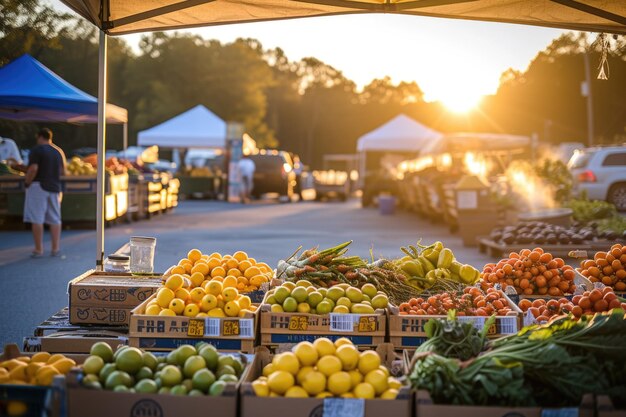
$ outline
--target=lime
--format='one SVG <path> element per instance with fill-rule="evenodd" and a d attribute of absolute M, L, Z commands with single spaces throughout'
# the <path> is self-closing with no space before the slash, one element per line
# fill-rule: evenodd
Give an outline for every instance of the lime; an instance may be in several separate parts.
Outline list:
<path fill-rule="evenodd" d="M 116 387 L 116 386 L 123 385 L 130 388 L 133 384 L 133 380 L 131 376 L 127 373 L 123 371 L 116 370 L 111 372 L 106 379 L 105 388 L 110 390 Z"/>
<path fill-rule="evenodd" d="M 104 360 L 99 356 L 92 355 L 86 359 L 83 365 L 83 370 L 85 374 L 98 374 L 105 364 Z"/>
<path fill-rule="evenodd" d="M 202 369 L 206 369 L 206 362 L 202 356 L 196 355 L 188 357 L 184 364 L 183 371 L 184 375 L 189 378 L 193 377 L 196 372 Z"/>
<path fill-rule="evenodd" d="M 99 378 L 97 375 L 93 374 L 85 374 L 82 379 L 82 381 L 83 385 L 87 385 L 93 382 L 99 382 Z"/>
<path fill-rule="evenodd" d="M 154 376 L 152 371 L 149 367 L 145 366 L 138 371 L 135 375 L 136 380 L 140 381 L 144 379 L 153 379 L 153 375 Z"/>
<path fill-rule="evenodd" d="M 118 385 L 113 388 L 113 392 L 130 392 L 130 389 L 127 387 L 123 385 Z"/>
<path fill-rule="evenodd" d="M 172 387 L 181 383 L 182 379 L 182 374 L 179 368 L 173 365 L 166 365 L 161 372 L 160 376 L 163 386 Z"/>
<path fill-rule="evenodd" d="M 158 389 L 158 387 L 154 380 L 148 379 L 144 379 L 140 380 L 134 387 L 137 393 L 157 393 Z"/>
<path fill-rule="evenodd" d="M 187 392 L 191 391 L 193 388 L 193 384 L 191 379 L 184 379 L 181 384 L 183 386 L 186 388 Z"/>
<path fill-rule="evenodd" d="M 284 301 L 282 305 L 285 312 L 295 312 L 297 309 L 298 303 L 296 299 L 292 297 L 287 297 Z"/>
<path fill-rule="evenodd" d="M 220 396 L 224 390 L 226 386 L 226 382 L 217 380 L 219 381 L 214 382 L 211 386 L 209 390 L 209 395 L 214 396 Z"/>
<path fill-rule="evenodd" d="M 187 391 L 188 392 L 186 387 L 182 385 L 176 385 L 170 389 L 170 394 L 182 396 L 187 395 Z"/>
<path fill-rule="evenodd" d="M 197 355 L 197 353 L 194 347 L 190 345 L 183 345 L 181 346 L 175 350 L 176 354 L 177 364 L 182 367 L 187 359 L 192 356 Z"/>
<path fill-rule="evenodd" d="M 235 360 L 232 356 L 228 355 L 220 355 L 218 359 L 218 369 L 223 366 L 228 365 L 234 368 L 234 364 Z"/>
<path fill-rule="evenodd" d="M 144 352 L 142 356 L 144 366 L 145 366 L 152 370 L 153 371 L 155 371 L 159 363 L 158 360 L 155 355 L 149 352 Z"/>
<path fill-rule="evenodd" d="M 103 359 L 104 362 L 108 363 L 112 361 L 114 356 L 113 351 L 111 347 L 108 343 L 104 342 L 98 342 L 93 344 L 90 350 L 90 355 L 97 356 Z"/>
<path fill-rule="evenodd" d="M 231 366 L 232 366 L 236 373 L 236 375 L 241 375 L 242 372 L 244 367 L 240 360 L 238 358 L 234 358 L 234 360 Z"/>
<path fill-rule="evenodd" d="M 193 389 L 199 390 L 206 393 L 208 392 L 211 386 L 216 380 L 215 375 L 208 369 L 201 369 L 194 374 L 192 378 Z"/>
<path fill-rule="evenodd" d="M 219 378 L 224 375 L 236 375 L 236 373 L 232 366 L 228 365 L 224 365 L 223 367 L 219 368 L 216 374 L 217 377 Z"/>
<path fill-rule="evenodd" d="M 124 350 L 130 347 L 126 345 L 120 345 L 122 346 L 118 346 L 118 347 L 114 354 L 113 353 L 112 361 L 115 361 L 118 355 Z M 106 363 L 106 358 L 105 361 Z M 100 341 L 99 343 L 101 343 Z"/>
<path fill-rule="evenodd" d="M 203 396 L 205 395 L 202 391 L 195 389 L 191 389 L 193 390 L 189 391 L 188 396 Z"/>
<path fill-rule="evenodd" d="M 166 358 L 166 363 L 172 365 L 176 365 L 177 363 L 177 350 L 172 350 L 174 351 L 169 352 Z"/>
<path fill-rule="evenodd" d="M 108 363 L 103 366 L 99 373 L 100 383 L 104 384 L 107 378 L 111 373 L 117 369 L 115 363 Z"/>
<path fill-rule="evenodd" d="M 231 382 L 233 383 L 237 383 L 238 381 L 238 380 L 237 376 L 230 374 L 225 374 L 219 377 L 219 381 L 222 381 L 227 383 Z"/>
<path fill-rule="evenodd" d="M 115 361 L 117 369 L 133 374 L 143 367 L 143 353 L 138 349 L 133 347 L 129 347 L 120 352 L 117 357 Z"/>
<path fill-rule="evenodd" d="M 158 390 L 158 394 L 170 394 L 170 388 L 168 387 L 162 387 Z"/>
<path fill-rule="evenodd" d="M 305 287 L 296 287 L 291 293 L 291 297 L 295 299 L 298 303 L 301 303 L 306 301 L 308 297 L 308 293 Z"/>

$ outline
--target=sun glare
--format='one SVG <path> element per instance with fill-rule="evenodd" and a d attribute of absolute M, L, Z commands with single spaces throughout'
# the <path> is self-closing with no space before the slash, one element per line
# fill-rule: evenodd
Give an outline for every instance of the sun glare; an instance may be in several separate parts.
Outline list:
<path fill-rule="evenodd" d="M 468 112 L 477 106 L 481 100 L 481 96 L 469 92 L 465 93 L 461 91 L 455 91 L 447 97 L 442 98 L 441 101 L 444 106 L 451 111 L 457 113 L 464 113 Z"/>

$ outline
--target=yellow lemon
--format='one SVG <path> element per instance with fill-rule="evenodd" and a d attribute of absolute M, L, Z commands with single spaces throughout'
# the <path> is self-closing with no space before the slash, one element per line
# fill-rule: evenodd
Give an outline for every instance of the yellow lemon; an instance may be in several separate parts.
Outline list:
<path fill-rule="evenodd" d="M 226 271 L 223 267 L 219 266 L 217 266 L 211 270 L 211 277 L 215 277 L 219 276 L 224 277 L 226 273 Z"/>
<path fill-rule="evenodd" d="M 208 266 L 210 270 L 214 269 L 216 267 L 221 266 L 221 260 L 216 258 L 210 258 L 207 263 Z"/>
<path fill-rule="evenodd" d="M 205 279 L 205 277 L 201 272 L 196 271 L 195 273 L 194 271 L 190 277 L 191 285 L 192 288 L 201 286 Z"/>
<path fill-rule="evenodd" d="M 210 317 L 225 317 L 224 311 L 220 308 L 218 307 L 208 311 L 207 315 Z"/>
<path fill-rule="evenodd" d="M 199 287 L 192 289 L 190 292 L 190 298 L 193 303 L 200 303 L 202 299 L 206 294 L 205 290 L 200 287 Z"/>
<path fill-rule="evenodd" d="M 224 266 L 226 270 L 234 269 L 238 269 L 238 262 L 236 259 L 232 258 L 233 259 L 229 259 L 222 265 Z"/>
<path fill-rule="evenodd" d="M 252 266 L 251 262 L 248 260 L 241 260 L 243 261 L 239 261 L 238 269 L 242 272 L 243 272 Z"/>
<path fill-rule="evenodd" d="M 369 399 L 371 399 L 375 398 L 376 394 L 374 389 L 372 385 L 368 383 L 364 382 L 359 384 L 353 389 L 353 393 L 356 398 Z"/>
<path fill-rule="evenodd" d="M 318 359 L 318 353 L 314 345 L 311 342 L 305 341 L 297 344 L 293 349 L 294 353 L 300 362 L 304 366 L 313 366 L 317 363 Z"/>
<path fill-rule="evenodd" d="M 274 313 L 283 313 L 284 311 L 283 307 L 279 304 L 275 304 L 271 305 L 271 312 Z"/>
<path fill-rule="evenodd" d="M 193 263 L 187 259 L 184 259 L 180 261 L 179 266 L 183 267 L 185 271 L 185 273 L 189 274 L 190 273 L 193 266 Z"/>
<path fill-rule="evenodd" d="M 361 353 L 359 360 L 358 367 L 359 371 L 364 375 L 367 375 L 370 371 L 377 370 L 381 364 L 380 357 L 375 351 L 369 350 Z M 386 375 L 385 380 L 386 382 Z"/>
<path fill-rule="evenodd" d="M 252 387 L 255 393 L 258 397 L 265 397 L 269 396 L 269 387 L 267 381 L 254 380 L 256 381 L 252 382 Z"/>
<path fill-rule="evenodd" d="M 200 273 L 204 276 L 208 275 L 210 270 L 209 265 L 203 262 L 198 262 L 191 268 L 191 272 L 192 276 L 195 272 Z"/>
<path fill-rule="evenodd" d="M 262 372 L 263 376 L 267 377 L 276 370 L 273 364 L 272 363 L 268 363 L 270 364 L 265 365 Z"/>
<path fill-rule="evenodd" d="M 322 398 L 320 399 L 326 398 L 333 397 L 333 394 L 329 392 L 325 391 L 316 395 L 316 398 Z"/>
<path fill-rule="evenodd" d="M 200 259 L 201 259 L 202 254 L 200 250 L 196 249 L 192 249 L 188 252 L 187 257 L 191 262 L 195 262 Z"/>
<path fill-rule="evenodd" d="M 76 362 L 73 360 L 69 358 L 64 358 L 62 359 L 57 361 L 52 365 L 56 369 L 62 374 L 67 374 L 70 370 L 72 367 L 76 366 Z"/>
<path fill-rule="evenodd" d="M 50 357 L 51 355 L 50 353 L 46 352 L 36 352 L 31 358 L 31 362 L 41 362 L 46 363 Z"/>
<path fill-rule="evenodd" d="M 387 377 L 384 372 L 378 369 L 375 369 L 366 374 L 364 381 L 369 384 L 375 389 L 376 395 L 380 395 L 388 389 Z"/>
<path fill-rule="evenodd" d="M 221 254 L 217 252 L 214 252 L 208 256 L 210 257 L 208 258 L 212 259 L 214 258 L 220 260 L 222 259 L 222 255 Z"/>
<path fill-rule="evenodd" d="M 196 315 L 196 318 L 204 318 L 208 317 L 208 314 L 204 313 L 206 312 L 201 312 Z"/>
<path fill-rule="evenodd" d="M 306 390 L 299 386 L 292 386 L 285 392 L 284 397 L 289 398 L 307 398 L 310 396 L 309 395 Z"/>
<path fill-rule="evenodd" d="M 278 370 L 269 375 L 267 383 L 270 390 L 274 393 L 280 394 L 284 394 L 287 390 L 293 386 L 295 382 L 293 374 L 289 372 L 281 370 Z"/>
<path fill-rule="evenodd" d="M 183 279 L 182 275 L 178 274 L 174 274 L 169 277 L 165 282 L 164 286 L 175 292 L 179 289 L 182 288 L 183 283 Z"/>
<path fill-rule="evenodd" d="M 386 376 L 388 378 L 390 377 L 390 373 L 388 369 L 383 365 L 380 365 L 378 369 L 382 371 Z"/>
<path fill-rule="evenodd" d="M 257 262 L 255 258 L 248 258 L 248 261 L 251 262 L 251 263 L 253 266 L 256 265 Z"/>
<path fill-rule="evenodd" d="M 27 369 L 27 364 L 23 363 L 20 363 L 20 365 L 18 365 L 11 370 L 10 369 L 9 375 L 9 379 L 11 380 L 26 381 L 27 375 L 26 373 Z"/>
<path fill-rule="evenodd" d="M 336 351 L 336 355 L 342 362 L 344 371 L 350 371 L 356 369 L 358 365 L 360 357 L 359 351 L 357 349 L 354 345 L 345 344 L 338 347 Z"/>
<path fill-rule="evenodd" d="M 180 289 L 175 292 L 175 298 L 178 298 L 186 302 L 189 298 L 190 297 L 190 293 L 187 289 L 183 288 Z"/>
<path fill-rule="evenodd" d="M 319 357 L 321 357 L 335 354 L 336 348 L 332 341 L 327 338 L 318 338 L 312 343 L 318 352 Z"/>
<path fill-rule="evenodd" d="M 355 369 L 348 372 L 351 378 L 352 382 L 352 388 L 356 387 L 359 383 L 363 382 L 363 376 L 359 371 Z"/>
<path fill-rule="evenodd" d="M 351 387 L 351 380 L 350 375 L 346 372 L 342 371 L 340 372 L 334 373 L 328 377 L 327 385 L 330 392 L 336 395 L 341 395 L 346 393 L 350 391 Z"/>
<path fill-rule="evenodd" d="M 199 306 L 196 304 L 189 304 L 184 308 L 184 312 L 183 314 L 187 317 L 196 317 L 200 310 Z"/>
<path fill-rule="evenodd" d="M 200 306 L 202 312 L 207 312 L 217 307 L 218 302 L 216 297 L 212 294 L 207 294 L 202 298 Z"/>
<path fill-rule="evenodd" d="M 318 360 L 317 365 L 318 370 L 328 377 L 332 375 L 341 371 L 343 366 L 341 360 L 335 356 L 324 356 Z"/>
<path fill-rule="evenodd" d="M 227 302 L 224 308 L 224 312 L 226 316 L 231 317 L 236 317 L 239 315 L 240 309 L 239 304 L 235 301 L 230 301 L 228 302 Z"/>
<path fill-rule="evenodd" d="M 346 344 L 353 345 L 352 341 L 349 339 L 345 337 L 341 337 L 334 342 L 335 347 L 338 348 L 342 345 Z"/>
<path fill-rule="evenodd" d="M 238 269 L 232 268 L 227 271 L 227 275 L 230 276 L 236 277 L 237 278 L 241 276 L 242 276 L 242 272 Z"/>
<path fill-rule="evenodd" d="M 256 265 L 263 273 L 269 272 L 272 270 L 270 266 L 268 264 L 261 262 L 260 263 L 256 263 L 255 267 Z"/>
<path fill-rule="evenodd" d="M 171 289 L 163 287 L 157 292 L 156 300 L 158 305 L 163 308 L 168 308 L 169 304 L 175 297 L 175 293 Z"/>
<path fill-rule="evenodd" d="M 239 294 L 238 295 L 238 290 L 235 288 L 229 287 L 223 289 L 222 294 L 223 299 L 227 302 L 236 300 Z"/>
<path fill-rule="evenodd" d="M 387 380 L 389 388 L 399 390 L 402 386 L 401 382 L 395 378 L 393 377 L 388 377 Z"/>
<path fill-rule="evenodd" d="M 274 356 L 272 363 L 275 369 L 279 371 L 285 371 L 289 372 L 295 376 L 298 372 L 300 368 L 300 364 L 298 359 L 296 355 L 292 352 L 284 352 Z"/>
<path fill-rule="evenodd" d="M 223 287 L 222 282 L 214 280 L 210 281 L 206 288 L 208 293 L 213 294 L 211 295 L 217 296 L 221 294 L 223 290 Z"/>
<path fill-rule="evenodd" d="M 321 393 L 325 390 L 326 386 L 326 376 L 320 372 L 315 370 L 307 373 L 300 384 L 306 391 L 310 395 L 317 395 Z"/>
<path fill-rule="evenodd" d="M 228 276 L 224 279 L 223 283 L 223 287 L 233 287 L 233 288 L 237 286 L 237 278 L 233 276 Z"/>
<path fill-rule="evenodd" d="M 398 394 L 398 390 L 393 388 L 390 388 L 381 394 L 380 398 L 383 399 L 396 399 L 396 398 Z"/>
<path fill-rule="evenodd" d="M 173 275 L 173 274 L 177 274 L 180 275 L 186 273 L 185 268 L 179 265 L 176 265 L 171 268 L 169 272 Z"/>
<path fill-rule="evenodd" d="M 238 303 L 241 309 L 248 309 L 251 305 L 251 299 L 247 296 L 243 296 L 239 298 Z"/>
<path fill-rule="evenodd" d="M 174 298 L 170 303 L 168 307 L 171 311 L 172 311 L 177 315 L 182 315 L 185 308 L 185 301 L 181 299 L 178 298 Z"/>
<path fill-rule="evenodd" d="M 55 354 L 51 355 L 47 362 L 47 364 L 53 364 L 56 362 L 65 358 L 66 357 L 62 354 L 56 353 L 58 354 Z"/>
<path fill-rule="evenodd" d="M 261 270 L 257 267 L 255 266 L 251 266 L 245 270 L 244 275 L 247 278 L 251 278 L 257 275 L 261 275 L 262 274 Z"/>
<path fill-rule="evenodd" d="M 155 304 L 154 304 L 147 307 L 145 313 L 147 315 L 151 315 L 151 316 L 160 314 L 161 308 L 159 305 Z"/>
<path fill-rule="evenodd" d="M 176 313 L 170 309 L 168 308 L 166 308 L 160 311 L 159 316 L 176 316 Z"/>
<path fill-rule="evenodd" d="M 296 382 L 302 386 L 302 382 L 307 374 L 316 370 L 311 366 L 304 366 L 302 367 L 301 367 L 296 376 Z"/>
<path fill-rule="evenodd" d="M 248 256 L 246 252 L 242 251 L 237 251 L 232 255 L 234 259 L 235 259 L 240 262 L 248 259 Z"/>

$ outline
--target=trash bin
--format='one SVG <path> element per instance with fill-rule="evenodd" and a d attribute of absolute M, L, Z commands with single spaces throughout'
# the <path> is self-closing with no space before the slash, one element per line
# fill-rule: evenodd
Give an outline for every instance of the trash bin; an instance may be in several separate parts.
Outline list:
<path fill-rule="evenodd" d="M 380 195 L 378 199 L 379 211 L 381 215 L 393 215 L 395 211 L 396 201 L 396 197 L 389 195 Z"/>

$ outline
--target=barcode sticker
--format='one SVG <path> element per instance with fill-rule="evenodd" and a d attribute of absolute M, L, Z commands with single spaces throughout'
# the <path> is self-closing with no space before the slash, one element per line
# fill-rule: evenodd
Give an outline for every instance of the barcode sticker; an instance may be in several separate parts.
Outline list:
<path fill-rule="evenodd" d="M 462 322 L 471 322 L 477 330 L 482 330 L 485 324 L 485 317 L 473 316 L 458 316 L 457 319 Z"/>
<path fill-rule="evenodd" d="M 513 316 L 505 317 L 498 319 L 500 324 L 500 334 L 514 334 L 518 332 L 518 318 Z"/>
<path fill-rule="evenodd" d="M 361 315 L 350 314 L 330 313 L 330 331 L 349 332 L 354 332 L 355 324 L 358 324 Z"/>
<path fill-rule="evenodd" d="M 253 338 L 254 336 L 254 319 L 240 319 L 239 322 L 239 336 L 243 338 Z"/>
<path fill-rule="evenodd" d="M 220 319 L 218 318 L 206 318 L 205 336 L 212 337 L 216 337 L 220 336 Z"/>

